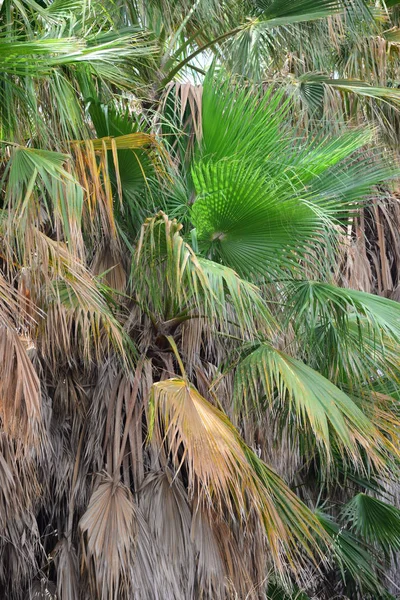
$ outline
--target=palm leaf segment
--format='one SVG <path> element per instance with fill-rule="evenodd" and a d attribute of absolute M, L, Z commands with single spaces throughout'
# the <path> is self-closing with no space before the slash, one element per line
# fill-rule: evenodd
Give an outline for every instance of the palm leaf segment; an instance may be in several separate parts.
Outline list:
<path fill-rule="evenodd" d="M 400 510 L 393 506 L 383 501 L 363 493 L 359 493 L 347 504 L 343 511 L 343 516 L 351 522 L 354 532 L 368 542 L 373 544 L 377 544 L 383 548 L 388 554 L 390 551 L 397 552 L 400 548 Z"/>
<path fill-rule="evenodd" d="M 325 530 L 332 540 L 332 557 L 341 570 L 344 581 L 355 581 L 366 591 L 373 593 L 374 597 L 385 598 L 391 598 L 380 582 L 383 574 L 381 566 L 373 563 L 374 558 L 369 551 L 355 535 L 348 531 L 330 516 L 318 510 L 316 516 Z"/>

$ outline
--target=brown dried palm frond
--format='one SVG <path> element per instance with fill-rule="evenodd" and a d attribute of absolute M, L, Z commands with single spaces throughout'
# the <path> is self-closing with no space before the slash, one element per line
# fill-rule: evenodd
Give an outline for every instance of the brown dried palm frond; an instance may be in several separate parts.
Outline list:
<path fill-rule="evenodd" d="M 188 597 L 192 597 L 195 583 L 195 553 L 191 536 L 191 522 L 192 518 L 186 491 L 179 477 L 174 478 L 173 473 L 167 470 L 147 473 L 140 490 L 139 501 L 140 507 L 154 537 L 156 544 L 164 548 L 166 556 L 170 560 L 173 576 L 181 590 L 186 590 Z"/>
<path fill-rule="evenodd" d="M 75 549 L 67 539 L 63 538 L 57 545 L 54 552 L 54 560 L 56 561 L 58 574 L 57 583 L 57 596 L 62 600 L 74 600 L 79 597 L 79 566 L 77 554 Z"/>
<path fill-rule="evenodd" d="M 170 143 L 171 151 L 177 161 L 178 151 L 181 144 L 185 149 L 185 157 L 186 161 L 190 159 L 194 151 L 196 142 L 201 143 L 202 135 L 202 96 L 203 90 L 202 85 L 195 85 L 188 82 L 182 83 L 178 81 L 168 83 L 164 91 L 160 102 L 161 112 L 168 115 L 169 121 L 175 125 L 175 130 L 170 133 L 166 133 L 166 140 Z"/>
<path fill-rule="evenodd" d="M 57 600 L 57 590 L 55 584 L 51 581 L 49 581 L 46 577 L 42 577 L 33 583 L 29 592 L 29 600 Z"/>
<path fill-rule="evenodd" d="M 211 522 L 208 509 L 202 508 L 201 504 L 197 506 L 192 519 L 191 534 L 194 546 L 198 554 L 197 565 L 197 575 L 200 586 L 210 597 L 217 597 L 222 598 L 226 597 L 228 578 L 227 566 L 224 562 L 219 545 L 218 535 L 213 526 L 215 521 Z"/>
<path fill-rule="evenodd" d="M 126 344 L 128 340 L 124 336 L 121 326 L 101 290 L 101 285 L 97 283 L 81 261 L 72 256 L 65 245 L 54 241 L 38 230 L 32 229 L 30 233 L 31 251 L 25 263 L 29 268 L 32 285 L 30 292 L 32 298 L 46 310 L 47 316 L 45 322 L 38 324 L 38 343 L 42 351 L 55 364 L 54 348 L 58 348 L 58 358 L 64 360 L 71 354 L 74 339 L 82 345 L 82 350 L 86 360 L 90 361 L 93 354 L 98 358 L 107 350 L 109 343 L 114 344 L 121 356 L 127 357 Z M 53 336 L 56 336 L 57 343 L 54 347 Z M 40 263 L 36 257 L 41 256 Z"/>
<path fill-rule="evenodd" d="M 7 282 L 4 276 L 0 275 L 0 392 L 0 413 L 4 430 L 17 439 L 23 439 L 31 444 L 40 433 L 40 381 L 28 354 L 28 349 L 31 344 L 30 336 L 36 324 L 35 319 L 40 319 L 43 315 L 32 302 L 28 294 L 20 292 Z"/>
<path fill-rule="evenodd" d="M 80 528 L 86 540 L 85 546 L 84 559 L 90 574 L 89 579 L 94 593 L 101 597 L 116 598 L 120 597 L 120 586 L 125 587 L 129 580 L 130 558 L 135 546 L 137 533 L 135 507 L 132 496 L 128 488 L 119 481 L 103 475 L 96 484 L 87 509 L 80 521 Z"/>

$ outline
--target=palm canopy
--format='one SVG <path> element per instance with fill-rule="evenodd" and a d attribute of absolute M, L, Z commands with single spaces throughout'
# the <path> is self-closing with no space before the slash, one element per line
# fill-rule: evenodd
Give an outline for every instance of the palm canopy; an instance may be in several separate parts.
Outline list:
<path fill-rule="evenodd" d="M 385 164 L 378 149 L 361 158 L 374 132 L 356 129 L 334 137 L 308 136 L 301 125 L 293 127 L 296 100 L 272 86 L 266 90 L 228 75 L 224 68 L 211 69 L 201 89 L 169 86 L 157 105 L 159 90 L 208 48 L 227 53 L 230 67 L 241 38 L 256 30 L 267 39 L 301 24 L 355 9 L 340 0 L 243 3 L 166 3 L 42 2 L 5 0 L 0 10 L 2 204 L 0 226 L 1 395 L 0 400 L 0 590 L 9 598 L 227 598 L 329 597 L 330 584 L 348 594 L 386 597 L 384 568 L 399 545 L 400 512 L 381 497 L 390 478 L 398 475 L 398 344 L 400 333 L 400 307 L 394 301 L 338 286 L 338 263 L 351 226 L 377 186 L 387 184 L 398 172 Z"/>

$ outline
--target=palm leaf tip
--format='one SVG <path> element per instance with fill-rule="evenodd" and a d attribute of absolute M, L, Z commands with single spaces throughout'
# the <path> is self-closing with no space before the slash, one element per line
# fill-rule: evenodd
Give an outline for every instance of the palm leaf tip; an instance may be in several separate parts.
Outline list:
<path fill-rule="evenodd" d="M 257 5 L 260 11 L 261 24 L 272 26 L 288 25 L 292 23 L 296 23 L 318 19 L 339 13 L 351 4 L 349 0 L 319 0 L 315 1 L 311 0 L 283 0 L 274 0 L 272 3 L 267 0 L 257 0 Z"/>

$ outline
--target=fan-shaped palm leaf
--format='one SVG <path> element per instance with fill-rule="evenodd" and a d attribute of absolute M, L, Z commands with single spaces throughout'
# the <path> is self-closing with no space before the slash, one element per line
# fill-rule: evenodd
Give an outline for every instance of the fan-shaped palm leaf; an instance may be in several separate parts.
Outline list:
<path fill-rule="evenodd" d="M 379 545 L 387 552 L 391 550 L 397 552 L 400 548 L 400 510 L 394 506 L 383 501 L 363 493 L 359 493 L 347 504 L 343 510 L 343 517 L 352 522 L 352 530 L 358 535 L 370 543 L 375 543 Z"/>
<path fill-rule="evenodd" d="M 132 496 L 128 488 L 123 485 L 118 481 L 114 481 L 108 477 L 100 480 L 93 493 L 86 511 L 80 521 L 80 528 L 87 540 L 85 560 L 90 564 L 93 559 L 95 568 L 93 576 L 99 596 L 117 597 L 120 581 L 128 577 L 131 555 L 134 548 L 136 537 L 136 523 L 135 508 Z"/>
<path fill-rule="evenodd" d="M 385 599 L 386 593 L 380 582 L 380 578 L 382 570 L 376 560 L 375 561 L 367 549 L 358 538 L 341 526 L 331 517 L 321 511 L 317 511 L 317 516 L 320 522 L 332 540 L 332 553 L 339 565 L 344 582 L 350 578 L 356 581 L 365 589 L 379 596 Z"/>
<path fill-rule="evenodd" d="M 196 228 L 200 249 L 206 253 L 243 273 L 283 279 L 285 269 L 296 267 L 301 260 L 315 263 L 332 254 L 327 243 L 327 230 L 334 241 L 340 226 L 354 211 L 372 184 L 394 176 L 388 169 L 377 168 L 374 172 L 375 181 L 359 162 L 351 161 L 348 175 L 340 176 L 341 163 L 352 156 L 370 138 L 368 133 L 347 135 L 318 143 L 298 140 L 284 125 L 288 106 L 280 93 L 268 92 L 263 99 L 248 90 L 235 94 L 226 82 L 213 89 L 207 81 L 203 93 L 203 134 L 198 158 L 193 163 L 192 176 L 197 197 L 192 208 L 191 217 Z"/>
<path fill-rule="evenodd" d="M 262 274 L 273 278 L 285 267 L 293 265 L 296 261 L 296 252 L 321 237 L 324 225 L 319 216 L 310 204 L 299 199 L 296 195 L 285 198 L 284 194 L 287 189 L 287 182 L 268 182 L 263 176 L 261 170 L 250 170 L 236 161 L 222 161 L 215 164 L 202 164 L 192 171 L 197 197 L 192 209 L 192 220 L 196 228 L 201 250 L 213 258 L 219 259 L 241 273 Z"/>

